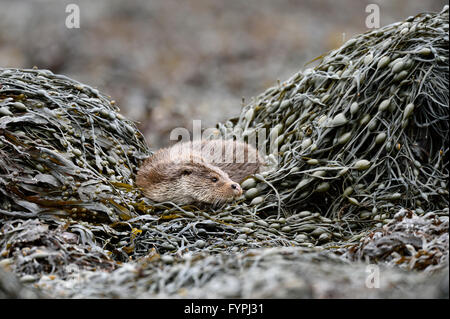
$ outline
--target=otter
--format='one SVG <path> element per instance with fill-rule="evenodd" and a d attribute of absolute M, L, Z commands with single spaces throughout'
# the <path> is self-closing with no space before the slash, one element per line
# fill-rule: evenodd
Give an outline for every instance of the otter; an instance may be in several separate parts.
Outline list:
<path fill-rule="evenodd" d="M 161 149 L 145 160 L 139 169 L 136 180 L 136 185 L 142 189 L 144 195 L 150 199 L 158 202 L 169 201 L 181 205 L 196 203 L 210 204 L 215 205 L 230 201 L 242 195 L 242 190 L 239 184 L 246 176 L 257 173 L 262 163 L 261 158 L 256 149 L 245 143 L 232 140 L 204 140 L 191 142 L 178 143 L 171 147 Z"/>

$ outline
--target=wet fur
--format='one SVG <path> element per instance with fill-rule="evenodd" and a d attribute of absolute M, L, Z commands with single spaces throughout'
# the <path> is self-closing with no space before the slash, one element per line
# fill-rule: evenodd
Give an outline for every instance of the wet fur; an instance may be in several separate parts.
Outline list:
<path fill-rule="evenodd" d="M 261 163 L 256 150 L 247 144 L 230 140 L 212 140 L 214 141 L 192 142 L 180 143 L 168 148 L 161 149 L 143 163 L 137 175 L 136 183 L 142 190 L 145 196 L 155 201 L 171 201 L 177 204 L 205 203 L 214 205 L 228 201 L 242 194 L 240 187 L 236 190 L 231 189 L 231 185 L 241 181 L 245 177 L 258 171 Z M 233 158 L 227 158 L 225 154 L 234 154 Z M 224 151 L 233 149 L 233 153 L 225 153 Z M 217 178 L 217 182 L 212 181 L 213 177 Z"/>

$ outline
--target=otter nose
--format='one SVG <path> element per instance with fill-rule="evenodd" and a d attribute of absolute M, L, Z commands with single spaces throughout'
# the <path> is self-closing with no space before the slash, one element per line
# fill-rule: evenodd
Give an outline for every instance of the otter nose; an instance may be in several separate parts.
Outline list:
<path fill-rule="evenodd" d="M 240 185 L 236 183 L 232 183 L 234 184 L 231 184 L 231 187 L 236 194 L 240 195 L 242 192 Z"/>

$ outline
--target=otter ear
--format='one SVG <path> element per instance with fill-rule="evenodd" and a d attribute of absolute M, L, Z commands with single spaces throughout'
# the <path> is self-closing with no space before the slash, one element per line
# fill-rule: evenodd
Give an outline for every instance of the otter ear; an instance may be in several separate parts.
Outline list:
<path fill-rule="evenodd" d="M 184 168 L 184 169 L 181 170 L 181 174 L 182 176 L 185 175 L 190 175 L 192 172 L 192 170 Z"/>

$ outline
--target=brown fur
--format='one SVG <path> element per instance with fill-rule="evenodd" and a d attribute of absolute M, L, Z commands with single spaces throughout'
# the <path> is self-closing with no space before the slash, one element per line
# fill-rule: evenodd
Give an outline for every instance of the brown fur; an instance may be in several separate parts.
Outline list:
<path fill-rule="evenodd" d="M 244 143 L 230 140 L 213 140 L 209 141 L 179 143 L 169 148 L 165 148 L 158 151 L 145 161 L 138 172 L 136 183 L 143 191 L 144 195 L 155 201 L 171 201 L 177 204 L 186 204 L 198 202 L 212 204 L 229 201 L 243 193 L 238 183 L 247 176 L 257 172 L 261 164 L 257 151 L 252 147 Z M 226 154 L 233 154 L 232 158 Z M 218 179 L 215 183 L 212 178 Z"/>

